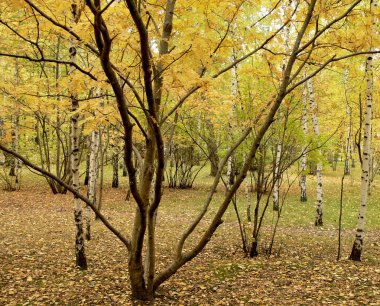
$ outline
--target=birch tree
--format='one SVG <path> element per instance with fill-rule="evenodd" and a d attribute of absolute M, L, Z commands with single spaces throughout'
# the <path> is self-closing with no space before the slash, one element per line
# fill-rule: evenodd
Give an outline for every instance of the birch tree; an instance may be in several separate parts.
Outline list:
<path fill-rule="evenodd" d="M 317 183 L 316 191 L 317 195 L 316 204 L 316 213 L 315 226 L 323 226 L 323 200 L 322 177 L 322 168 L 321 151 L 319 148 L 318 153 L 318 158 L 316 171 Z M 317 108 L 311 78 L 307 82 L 308 93 L 309 95 L 310 110 L 312 121 L 313 129 L 314 133 L 318 140 L 317 143 L 318 147 L 320 146 L 319 135 L 319 130 L 317 112 Z"/>
<path fill-rule="evenodd" d="M 274 165 L 273 182 L 274 185 L 273 190 L 273 210 L 279 211 L 279 201 L 280 199 L 279 194 L 281 178 L 280 169 L 283 150 L 283 133 L 279 133 L 277 146 L 276 147 L 275 161 Z M 288 42 L 290 37 L 290 23 L 284 29 L 284 35 L 285 55 L 290 51 Z M 286 20 L 289 14 L 292 10 L 292 0 L 289 0 L 285 7 L 283 8 L 284 12 L 284 20 Z M 284 74 L 286 66 L 286 57 L 284 57 L 282 61 L 281 68 L 281 73 Z M 281 123 L 283 115 L 280 109 L 277 120 L 280 124 Z"/>
<path fill-rule="evenodd" d="M 17 152 L 19 152 L 19 122 L 20 118 L 19 117 L 19 113 L 18 109 L 16 109 L 16 113 L 13 117 L 12 142 L 12 148 Z M 15 179 L 15 190 L 19 190 L 20 189 L 21 177 L 20 161 L 16 158 L 13 159 L 13 164 L 11 167 L 11 172 L 13 172 L 13 175 Z M 19 83 L 19 68 L 18 63 L 16 60 L 14 71 L 14 77 L 15 87 L 17 87 Z M 16 108 L 20 107 L 17 104 Z"/>
<path fill-rule="evenodd" d="M 351 171 L 350 168 L 351 142 L 352 120 L 352 112 L 350 104 L 348 98 L 348 87 L 347 89 L 348 76 L 349 72 L 347 67 L 344 71 L 343 73 L 344 93 L 346 105 L 346 133 L 345 152 L 344 169 L 344 173 L 345 175 L 349 175 Z"/>
<path fill-rule="evenodd" d="M 366 76 L 366 105 L 364 113 L 364 123 L 363 121 L 364 128 L 362 161 L 361 178 L 361 187 L 360 191 L 361 195 L 359 209 L 358 222 L 354 241 L 349 259 L 360 262 L 363 248 L 364 231 L 369 189 L 369 181 L 371 153 L 371 143 L 373 100 L 374 87 L 373 76 L 373 56 L 369 55 L 366 60 L 365 72 Z M 370 0 L 370 6 L 372 15 L 371 34 L 371 50 L 375 50 L 372 41 L 372 37 L 376 34 L 375 27 L 378 20 L 374 17 L 377 11 L 377 0 Z"/>
<path fill-rule="evenodd" d="M 98 169 L 98 160 L 97 162 L 99 147 L 99 132 L 96 128 L 91 134 L 91 146 L 89 166 L 89 170 L 88 193 L 88 199 L 92 202 L 94 206 L 97 206 L 96 201 L 96 181 Z M 86 209 L 86 240 L 91 240 L 91 216 L 92 210 L 87 204 Z"/>
<path fill-rule="evenodd" d="M 300 199 L 301 202 L 306 202 L 307 200 L 307 190 L 306 186 L 307 182 L 306 180 L 307 160 L 307 147 L 305 144 L 302 148 L 301 165 L 300 184 L 300 188 L 301 192 Z M 302 99 L 302 129 L 304 137 L 306 137 L 308 133 L 307 116 L 307 88 L 308 87 L 304 86 L 301 99 Z"/>
<path fill-rule="evenodd" d="M 85 253 L 82 206 L 81 199 L 76 195 L 79 191 L 79 148 L 80 132 L 78 120 L 79 120 L 79 115 L 77 112 L 79 105 L 78 101 L 74 93 L 71 93 L 71 109 L 72 113 L 71 118 L 71 160 L 72 182 L 72 187 L 76 192 L 74 195 L 74 216 L 76 228 L 75 248 L 76 252 L 76 263 L 79 268 L 83 269 L 87 269 L 87 261 Z M 72 22 L 74 24 L 78 22 L 80 17 L 80 8 L 76 1 L 73 1 L 71 6 Z M 74 41 L 72 41 L 69 51 L 70 61 L 72 63 L 76 63 L 77 49 Z M 69 72 L 72 76 L 73 70 L 73 66 L 72 65 Z"/>
<path fill-rule="evenodd" d="M 238 77 L 237 69 L 237 65 L 234 65 L 231 70 L 231 92 L 232 102 L 229 120 L 228 141 L 232 143 L 233 141 L 234 122 L 236 114 L 236 110 L 237 106 L 236 104 L 239 98 Z M 227 189 L 228 191 L 233 183 L 234 183 L 235 169 L 236 166 L 234 160 L 236 156 L 232 155 L 228 158 L 227 167 Z M 232 49 L 232 62 L 236 62 L 237 56 L 235 46 Z"/>

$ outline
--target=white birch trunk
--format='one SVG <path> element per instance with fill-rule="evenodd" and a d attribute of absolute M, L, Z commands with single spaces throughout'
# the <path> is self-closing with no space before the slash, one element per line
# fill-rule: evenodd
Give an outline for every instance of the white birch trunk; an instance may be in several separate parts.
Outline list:
<path fill-rule="evenodd" d="M 71 160 L 72 182 L 72 186 L 75 191 L 79 191 L 79 139 L 80 137 L 78 120 L 79 116 L 76 112 L 79 106 L 78 101 L 73 91 L 71 94 L 72 107 L 71 124 Z M 85 252 L 83 226 L 82 207 L 81 200 L 74 194 L 74 214 L 76 229 L 76 239 L 75 243 L 76 251 L 76 265 L 82 269 L 87 269 L 87 262 Z M 77 24 L 79 17 L 78 7 L 75 0 L 72 4 L 72 22 Z M 75 63 L 77 50 L 74 41 L 71 41 L 71 45 L 69 50 L 70 62 Z M 69 74 L 73 73 L 74 68 L 71 65 Z"/>
<path fill-rule="evenodd" d="M 306 180 L 307 160 L 307 155 L 306 151 L 308 146 L 304 145 L 302 149 L 301 165 L 300 184 L 300 188 L 301 192 L 300 199 L 301 202 L 306 202 L 307 200 L 307 184 Z M 305 86 L 302 93 L 302 100 L 303 104 L 302 115 L 302 128 L 304 136 L 306 137 L 308 132 L 307 115 L 307 87 Z"/>
<path fill-rule="evenodd" d="M 91 148 L 89 166 L 89 170 L 88 193 L 88 197 L 91 202 L 96 206 L 96 181 L 98 168 L 98 164 L 97 160 L 99 148 L 99 134 L 98 130 L 93 130 L 91 136 Z M 86 209 L 86 240 L 91 240 L 91 209 L 87 204 Z"/>
<path fill-rule="evenodd" d="M 372 194 L 372 184 L 375 176 L 374 169 L 374 161 L 372 151 L 372 150 L 371 146 L 368 153 L 369 157 L 369 173 L 368 190 L 368 196 L 371 196 Z M 371 130 L 371 134 L 372 136 L 372 132 Z"/>
<path fill-rule="evenodd" d="M 368 56 L 366 63 L 366 105 L 364 123 L 363 161 L 362 165 L 361 186 L 361 196 L 359 210 L 358 223 L 355 238 L 351 252 L 350 259 L 360 261 L 363 247 L 363 236 L 367 206 L 369 183 L 370 158 L 371 136 L 371 126 L 373 98 L 373 60 L 372 56 Z M 375 6 L 373 0 L 371 7 Z"/>
<path fill-rule="evenodd" d="M 366 67 L 366 105 L 364 123 L 364 134 L 363 153 L 363 157 L 361 181 L 361 194 L 359 211 L 358 222 L 355 239 L 350 257 L 350 259 L 359 261 L 361 259 L 361 255 L 363 246 L 363 234 L 365 223 L 365 218 L 367 207 L 369 181 L 370 159 L 371 133 L 372 104 L 373 102 L 373 60 L 371 56 L 367 58 Z"/>
<path fill-rule="evenodd" d="M 350 155 L 349 157 L 350 152 L 351 144 L 350 146 L 351 140 L 351 108 L 349 104 L 348 97 L 347 87 L 348 77 L 348 68 L 346 68 L 344 72 L 344 88 L 346 104 L 346 120 L 347 118 L 346 125 L 346 137 L 345 156 L 344 174 L 349 176 L 350 172 Z"/>
<path fill-rule="evenodd" d="M 273 201 L 273 210 L 278 211 L 279 211 L 279 198 L 280 178 L 281 178 L 280 171 L 280 166 L 282 151 L 282 141 L 277 144 L 276 152 L 276 156 L 274 172 L 274 178 L 273 195 L 272 193 Z"/>
<path fill-rule="evenodd" d="M 250 223 L 251 221 L 251 199 L 249 189 L 249 180 L 247 176 L 245 179 L 245 193 L 247 204 L 247 219 Z M 243 159 L 243 164 L 245 164 L 246 160 L 246 155 L 244 152 Z"/>
<path fill-rule="evenodd" d="M 12 124 L 13 124 L 12 139 L 12 148 L 17 154 L 19 150 L 19 115 L 18 106 L 16 103 L 16 109 Z M 20 188 L 21 171 L 20 170 L 20 161 L 16 158 L 14 158 L 13 161 L 14 164 L 12 166 L 14 169 L 13 173 L 14 177 L 14 190 L 19 190 Z M 16 62 L 14 72 L 14 78 L 15 86 L 18 86 L 19 82 L 19 69 L 17 61 Z"/>
<path fill-rule="evenodd" d="M 15 188 L 16 190 L 20 190 L 21 178 L 21 167 L 19 159 L 15 158 L 14 160 L 15 176 Z M 19 150 L 19 119 L 18 115 L 15 119 L 14 125 L 15 125 L 14 131 L 15 135 L 14 139 L 15 147 L 15 152 L 18 152 Z"/>
<path fill-rule="evenodd" d="M 272 194 L 273 202 L 273 211 L 279 211 L 279 201 L 281 174 L 280 170 L 283 146 L 283 134 L 279 133 L 277 146 L 276 147 L 276 153 L 273 177 L 273 190 Z M 288 24 L 284 30 L 285 53 L 288 53 L 290 47 L 288 43 L 290 35 L 290 24 Z M 283 14 L 284 20 L 286 20 L 288 16 L 287 17 L 287 12 L 292 6 L 292 0 L 289 0 L 287 5 L 285 6 Z M 283 57 L 281 68 L 282 74 L 286 73 L 285 72 L 287 60 L 287 56 Z M 278 117 L 277 121 L 280 123 L 281 121 L 281 112 L 279 109 L 278 113 Z M 280 124 L 278 124 L 279 129 L 280 128 Z"/>
<path fill-rule="evenodd" d="M 371 154 L 371 134 L 372 120 L 373 98 L 374 85 L 373 78 L 373 57 L 371 55 L 367 57 L 366 64 L 366 103 L 364 123 L 363 157 L 361 183 L 361 199 L 359 209 L 358 224 L 350 258 L 351 260 L 360 261 L 363 247 L 363 240 L 368 197 L 369 185 L 369 177 Z M 371 34 L 376 35 L 375 27 L 377 20 L 375 17 L 375 11 L 377 11 L 377 0 L 371 0 L 371 7 L 372 17 Z M 372 43 L 371 44 L 371 50 L 374 50 Z"/>
<path fill-rule="evenodd" d="M 323 200 L 322 177 L 322 169 L 321 152 L 322 151 L 318 150 L 318 155 L 319 155 L 317 163 L 316 175 L 317 179 L 317 185 L 316 190 L 317 194 L 316 207 L 316 213 L 315 226 L 323 226 Z M 317 114 L 316 115 L 317 109 L 313 89 L 312 82 L 310 78 L 307 82 L 308 92 L 309 93 L 310 109 L 312 120 L 313 129 L 315 134 L 317 138 L 319 137 L 319 130 Z M 318 140 L 317 145 L 320 145 Z"/>
<path fill-rule="evenodd" d="M 238 80 L 237 67 L 236 65 L 232 67 L 231 72 L 232 76 L 231 77 L 231 94 L 233 101 L 231 109 L 229 124 L 229 140 L 232 141 L 233 137 L 233 123 L 232 123 L 235 117 L 236 109 L 236 102 L 239 97 L 238 86 Z M 234 158 L 233 154 L 228 158 L 227 165 L 227 189 L 229 190 L 234 182 Z M 236 50 L 234 47 L 232 50 L 232 61 L 235 61 L 237 59 Z"/>

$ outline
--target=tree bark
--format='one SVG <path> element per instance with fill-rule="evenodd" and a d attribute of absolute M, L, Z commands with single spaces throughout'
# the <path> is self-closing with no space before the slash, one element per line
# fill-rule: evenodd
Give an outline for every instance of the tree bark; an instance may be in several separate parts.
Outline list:
<path fill-rule="evenodd" d="M 211 120 L 207 120 L 206 123 L 205 122 L 208 131 L 207 144 L 208 157 L 210 162 L 211 167 L 210 168 L 210 176 L 215 177 L 217 173 L 218 169 L 219 161 L 218 150 L 218 146 L 215 133 L 214 127 L 210 121 Z"/>
<path fill-rule="evenodd" d="M 97 162 L 99 147 L 99 134 L 98 130 L 94 130 L 91 134 L 91 149 L 89 161 L 89 170 L 88 193 L 88 199 L 92 202 L 94 206 L 97 206 L 96 201 L 96 186 L 98 167 L 98 162 Z M 91 209 L 87 204 L 86 209 L 86 240 L 91 240 Z"/>
<path fill-rule="evenodd" d="M 307 155 L 306 151 L 307 149 L 307 145 L 304 145 L 302 149 L 301 165 L 300 184 L 300 188 L 301 192 L 300 199 L 301 202 L 307 202 L 307 182 L 306 178 L 307 164 Z M 302 93 L 302 100 L 303 104 L 302 113 L 302 128 L 304 136 L 306 137 L 308 133 L 307 116 L 307 87 L 305 86 Z"/>
<path fill-rule="evenodd" d="M 275 211 L 279 211 L 279 191 L 281 175 L 280 172 L 280 164 L 282 152 L 282 142 L 279 142 L 276 147 L 276 151 L 274 167 L 273 178 L 273 185 L 274 183 L 272 196 L 273 198 L 273 210 Z"/>
<path fill-rule="evenodd" d="M 114 153 L 112 158 L 113 174 L 112 184 L 112 188 L 118 188 L 119 186 L 119 173 L 118 175 L 119 169 L 118 165 L 119 161 L 119 157 L 118 153 Z"/>
<path fill-rule="evenodd" d="M 237 102 L 240 98 L 239 91 L 238 76 L 237 69 L 237 65 L 234 65 L 231 70 L 231 88 L 232 104 L 230 114 L 229 122 L 228 137 L 228 141 L 232 143 L 233 139 L 234 124 L 233 123 L 236 119 L 236 114 Z M 227 183 L 226 185 L 228 191 L 234 183 L 235 175 L 235 170 L 236 164 L 234 155 L 231 155 L 228 160 L 227 165 Z M 235 62 L 237 58 L 236 49 L 234 46 L 232 49 L 232 61 Z M 231 27 L 235 28 L 236 26 L 235 24 Z M 231 31 L 234 32 L 234 29 Z"/>
<path fill-rule="evenodd" d="M 79 116 L 77 112 L 79 105 L 74 92 L 71 92 L 71 109 L 72 113 L 71 118 L 71 160 L 72 182 L 72 188 L 77 192 L 79 192 L 79 147 L 80 131 L 78 123 Z M 85 251 L 83 225 L 82 206 L 81 201 L 75 193 L 74 195 L 74 217 L 76 228 L 76 237 L 75 241 L 76 257 L 76 264 L 79 268 L 84 270 L 87 269 L 87 261 Z M 74 0 L 71 6 L 73 23 L 77 23 L 80 15 L 78 6 Z M 74 42 L 72 42 L 69 51 L 70 61 L 75 64 L 77 50 Z M 73 74 L 73 67 L 71 65 L 69 74 Z"/>
<path fill-rule="evenodd" d="M 355 238 L 349 259 L 360 262 L 363 248 L 363 244 L 365 221 L 367 206 L 369 186 L 369 177 L 371 154 L 371 133 L 372 123 L 373 101 L 374 82 L 373 77 L 373 57 L 371 55 L 367 57 L 366 64 L 366 105 L 364 117 L 364 133 L 363 150 L 362 165 L 361 188 L 361 195 L 357 228 Z M 375 26 L 377 21 L 375 17 L 375 12 L 377 9 L 377 0 L 371 0 L 372 23 L 371 30 L 371 34 L 375 36 Z M 371 50 L 373 50 L 373 46 L 371 46 Z"/>
<path fill-rule="evenodd" d="M 348 72 L 349 74 L 348 68 L 345 68 L 344 73 L 344 90 L 346 105 L 346 141 L 345 150 L 344 171 L 344 175 L 350 175 L 351 169 L 350 170 L 351 149 L 351 136 L 352 126 L 351 128 L 352 122 L 351 107 L 348 98 L 347 84 L 348 80 Z"/>
<path fill-rule="evenodd" d="M 321 150 L 318 150 L 318 158 L 316 170 L 317 181 L 317 185 L 316 189 L 317 193 L 316 208 L 316 213 L 315 226 L 323 226 L 323 200 L 322 177 L 322 169 Z M 314 133 L 316 137 L 319 138 L 319 129 L 318 122 L 317 112 L 317 108 L 314 95 L 313 86 L 310 78 L 307 82 L 309 96 L 310 106 L 310 110 L 311 114 Z M 319 147 L 320 142 L 318 138 L 318 146 Z"/>

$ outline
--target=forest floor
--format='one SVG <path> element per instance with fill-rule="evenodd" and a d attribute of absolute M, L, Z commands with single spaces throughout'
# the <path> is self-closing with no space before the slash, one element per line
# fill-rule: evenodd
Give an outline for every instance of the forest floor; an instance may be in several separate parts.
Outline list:
<path fill-rule="evenodd" d="M 289 213 L 283 215 L 277 233 L 272 255 L 268 257 L 265 252 L 273 230 L 272 212 L 263 227 L 259 245 L 260 256 L 252 259 L 245 257 L 241 249 L 238 225 L 232 208 L 228 211 L 224 222 L 206 248 L 199 256 L 185 266 L 159 289 L 154 305 L 380 305 L 380 223 L 377 212 L 365 234 L 365 247 L 362 262 L 353 262 L 347 259 L 354 236 L 350 209 L 345 209 L 342 237 L 342 259 L 336 262 L 337 242 L 336 216 L 328 218 L 324 227 L 317 228 L 313 226 L 313 202 L 311 198 L 307 205 L 295 202 L 287 204 Z M 98 221 L 93 222 L 92 239 L 87 245 L 88 271 L 79 271 L 74 264 L 74 229 L 72 199 L 70 195 L 52 195 L 46 184 L 39 178 L 26 181 L 19 192 L 0 192 L 0 305 L 132 305 L 127 268 L 127 249 Z M 157 251 L 158 271 L 169 264 L 179 233 L 191 222 L 206 195 L 206 187 L 196 186 L 194 190 L 165 190 L 163 205 L 158 216 Z M 132 221 L 133 203 L 125 201 L 125 192 L 124 188 L 112 189 L 107 187 L 105 194 L 104 213 L 123 232 L 128 232 Z M 335 183 L 324 194 L 336 196 L 331 201 L 335 203 L 338 196 L 338 178 L 331 177 Z M 223 191 L 219 191 L 213 205 L 215 209 Z M 380 208 L 377 192 L 374 197 L 378 212 Z M 352 210 L 352 216 L 357 215 L 357 208 Z M 357 207 L 357 202 L 351 207 Z"/>

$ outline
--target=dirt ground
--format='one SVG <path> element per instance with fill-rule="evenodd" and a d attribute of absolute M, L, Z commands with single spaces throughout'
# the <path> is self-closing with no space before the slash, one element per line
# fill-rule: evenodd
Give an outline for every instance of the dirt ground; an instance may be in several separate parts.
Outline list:
<path fill-rule="evenodd" d="M 353 236 L 352 230 L 343 233 L 342 261 L 336 262 L 337 234 L 335 229 L 296 228 L 279 228 L 274 255 L 269 258 L 263 255 L 253 259 L 244 257 L 239 244 L 238 228 L 235 221 L 224 223 L 202 254 L 185 266 L 159 289 L 154 305 L 367 305 L 380 305 L 380 231 L 366 232 L 364 260 L 356 263 L 346 259 L 349 254 Z M 125 247 L 99 222 L 93 222 L 93 239 L 87 244 L 88 270 L 83 272 L 74 267 L 74 229 L 71 195 L 52 195 L 46 187 L 37 185 L 17 192 L 0 192 L 0 305 L 132 305 L 127 268 L 127 253 Z M 176 233 L 188 222 L 189 216 L 165 208 L 159 215 L 158 223 L 163 225 L 158 234 L 158 271 L 170 262 Z M 132 204 L 124 201 L 125 196 L 122 190 L 107 190 L 104 212 L 116 226 L 124 232 L 128 231 L 133 210 Z"/>

